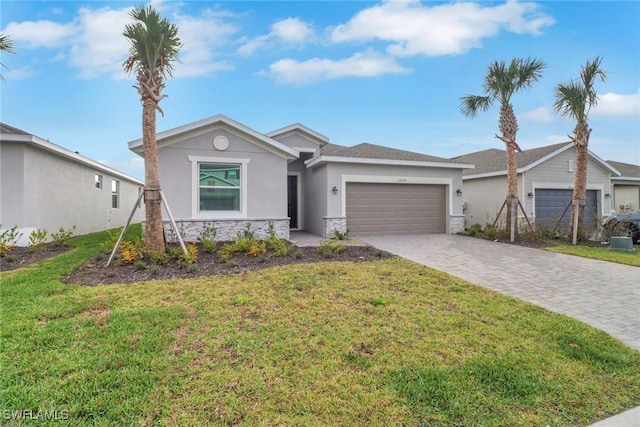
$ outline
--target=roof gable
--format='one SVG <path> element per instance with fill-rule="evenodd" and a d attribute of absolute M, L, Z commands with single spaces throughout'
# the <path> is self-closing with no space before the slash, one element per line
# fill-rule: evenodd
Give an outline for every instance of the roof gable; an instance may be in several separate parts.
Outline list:
<path fill-rule="evenodd" d="M 186 137 L 205 132 L 217 126 L 224 126 L 248 136 L 254 141 L 286 158 L 298 158 L 300 153 L 296 150 L 248 127 L 222 114 L 219 114 L 214 116 L 201 120 L 160 132 L 156 134 L 158 146 L 168 146 L 180 141 Z M 141 155 L 142 151 L 142 138 L 128 142 L 129 149 Z"/>
<path fill-rule="evenodd" d="M 464 178 L 480 178 L 484 177 L 506 175 L 507 171 L 506 158 L 506 151 L 495 148 L 462 155 L 452 159 L 475 164 L 475 168 L 463 171 Z M 574 146 L 572 142 L 561 143 L 540 147 L 516 153 L 518 169 L 518 173 L 525 172 L 570 149 Z M 613 168 L 589 150 L 589 156 L 594 162 L 598 163 L 604 168 L 617 175 L 618 171 Z"/>
<path fill-rule="evenodd" d="M 300 135 L 304 138 L 316 144 L 321 147 L 329 143 L 329 138 L 300 123 L 295 123 L 288 126 L 266 133 L 265 135 L 271 138 L 278 140 L 292 134 L 296 133 Z"/>

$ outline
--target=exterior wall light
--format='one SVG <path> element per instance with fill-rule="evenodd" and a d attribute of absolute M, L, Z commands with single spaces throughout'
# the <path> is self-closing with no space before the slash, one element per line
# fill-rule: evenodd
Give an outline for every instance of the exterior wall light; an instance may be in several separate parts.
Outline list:
<path fill-rule="evenodd" d="M 462 191 L 461 189 L 457 189 L 456 192 L 457 195 L 460 196 L 462 195 Z"/>
<path fill-rule="evenodd" d="M 606 197 L 604 198 L 610 198 L 611 196 L 611 194 L 610 193 L 606 193 L 604 196 Z"/>
<path fill-rule="evenodd" d="M 332 191 L 333 194 L 337 194 L 338 193 L 338 189 L 337 186 L 333 186 Z"/>
<path fill-rule="evenodd" d="M 533 198 L 534 197 L 534 193 L 533 192 L 530 192 L 526 195 L 530 198 Z"/>

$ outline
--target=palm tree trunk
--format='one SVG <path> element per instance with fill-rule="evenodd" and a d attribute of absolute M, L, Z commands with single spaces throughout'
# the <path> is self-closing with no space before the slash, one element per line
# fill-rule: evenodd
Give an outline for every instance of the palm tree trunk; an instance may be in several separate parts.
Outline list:
<path fill-rule="evenodd" d="M 159 178 L 158 157 L 156 141 L 156 103 L 148 97 L 143 97 L 143 144 L 145 164 L 145 209 L 146 213 L 145 236 L 145 245 L 147 250 L 161 252 L 165 251 L 163 230 L 162 211 L 162 202 L 160 196 L 160 185 Z"/>
<path fill-rule="evenodd" d="M 507 213 L 506 230 L 510 230 L 512 221 L 515 229 L 517 230 L 517 209 L 518 207 L 516 198 L 518 197 L 517 158 L 516 160 L 515 146 L 516 134 L 518 129 L 517 120 L 512 107 L 509 103 L 501 104 L 499 123 L 499 127 L 502 133 L 502 139 L 505 143 L 506 147 L 507 171 L 507 192 L 506 196 L 508 201 L 507 205 L 508 209 Z M 511 212 L 516 212 L 512 219 Z M 512 201 L 516 204 L 512 208 Z M 512 140 L 514 144 L 507 143 Z"/>
<path fill-rule="evenodd" d="M 587 172 L 588 158 L 588 145 L 590 130 L 585 122 L 581 122 L 576 126 L 574 138 L 574 142 L 576 149 L 576 165 L 574 179 L 574 183 L 573 200 L 579 200 L 583 203 L 574 204 L 570 224 L 570 230 L 573 230 L 576 216 L 575 209 L 578 209 L 578 223 L 579 235 L 583 228 L 584 208 L 584 202 L 586 198 Z"/>

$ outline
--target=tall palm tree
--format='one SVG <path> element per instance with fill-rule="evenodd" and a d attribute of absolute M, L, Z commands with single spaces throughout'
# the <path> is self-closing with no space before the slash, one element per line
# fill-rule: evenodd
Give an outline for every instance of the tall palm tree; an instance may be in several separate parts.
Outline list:
<path fill-rule="evenodd" d="M 578 225 L 581 229 L 584 213 L 584 206 L 576 200 L 584 201 L 586 197 L 587 169 L 588 161 L 588 146 L 591 130 L 588 125 L 588 115 L 592 107 L 597 105 L 598 100 L 597 93 L 594 86 L 597 80 L 606 81 L 606 73 L 601 69 L 602 57 L 598 56 L 582 67 L 579 79 L 575 79 L 565 83 L 558 84 L 555 93 L 554 111 L 561 116 L 573 118 L 576 122 L 573 135 L 568 137 L 574 142 L 576 150 L 576 163 L 573 194 L 574 205 L 569 228 L 573 230 L 577 208 Z"/>
<path fill-rule="evenodd" d="M 467 117 L 474 118 L 479 111 L 488 111 L 496 100 L 500 103 L 499 127 L 502 136 L 494 135 L 506 144 L 507 175 L 507 200 L 509 200 L 508 212 L 517 212 L 517 206 L 511 207 L 511 201 L 517 198 L 518 190 L 516 151 L 521 151 L 516 141 L 516 134 L 518 130 L 517 118 L 514 113 L 511 98 L 514 93 L 531 86 L 542 77 L 542 72 L 547 65 L 541 60 L 529 58 L 525 59 L 513 58 L 508 66 L 503 60 L 497 61 L 489 65 L 483 84 L 484 95 L 468 95 L 461 97 L 460 111 Z M 517 228 L 517 214 L 512 218 L 508 213 L 506 226 L 509 230 L 512 220 Z"/>
<path fill-rule="evenodd" d="M 160 16 L 151 6 L 145 7 L 139 4 L 129 13 L 135 22 L 126 25 L 123 35 L 130 41 L 129 55 L 123 65 L 126 72 L 136 71 L 136 78 L 138 83 L 135 87 L 141 98 L 143 109 L 142 125 L 145 172 L 145 207 L 146 211 L 145 244 L 148 250 L 164 252 L 163 226 L 156 138 L 156 109 L 162 114 L 159 103 L 166 95 L 160 94 L 165 87 L 164 79 L 173 75 L 172 62 L 177 61 L 182 43 L 178 37 L 178 27 Z"/>
<path fill-rule="evenodd" d="M 3 52 L 9 53 L 13 53 L 15 52 L 12 39 L 8 36 L 6 35 L 0 34 L 0 51 Z M 0 63 L 0 67 L 3 68 L 7 68 L 1 62 Z M 4 78 L 1 73 L 0 76 L 0 80 L 4 80 Z"/>

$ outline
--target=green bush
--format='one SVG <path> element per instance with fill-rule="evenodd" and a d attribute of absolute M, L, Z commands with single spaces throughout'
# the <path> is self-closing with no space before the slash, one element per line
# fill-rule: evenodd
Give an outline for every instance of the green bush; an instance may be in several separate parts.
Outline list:
<path fill-rule="evenodd" d="M 30 233 L 29 238 L 29 242 L 28 246 L 31 250 L 36 251 L 43 251 L 45 248 L 45 244 L 48 232 L 44 229 L 36 229 Z"/>
<path fill-rule="evenodd" d="M 197 263 L 198 257 L 198 251 L 195 245 L 191 243 L 186 244 L 187 253 L 182 252 L 178 255 L 177 259 L 179 264 L 183 266 L 188 266 L 188 265 Z"/>
<path fill-rule="evenodd" d="M 278 257 L 287 255 L 289 248 L 287 244 L 286 240 L 275 237 L 270 237 L 267 241 L 267 246 L 274 256 Z"/>
<path fill-rule="evenodd" d="M 68 241 L 73 235 L 76 228 L 74 224 L 71 229 L 65 231 L 64 227 L 60 227 L 58 232 L 51 233 L 52 241 L 55 246 L 66 246 L 68 243 Z"/>
<path fill-rule="evenodd" d="M 17 231 L 17 225 L 9 229 L 5 230 L 4 232 L 0 233 L 0 256 L 3 257 L 10 253 L 13 249 L 18 240 L 23 234 Z"/>
<path fill-rule="evenodd" d="M 160 266 L 165 265 L 168 263 L 169 257 L 167 253 L 160 252 L 156 251 L 145 251 L 145 259 L 146 259 L 153 265 L 155 265 Z"/>
<path fill-rule="evenodd" d="M 212 253 L 215 252 L 217 245 L 216 240 L 217 231 L 214 224 L 205 223 L 203 229 L 198 237 L 197 241 L 201 243 L 204 251 L 208 253 Z"/>
<path fill-rule="evenodd" d="M 114 248 L 122 231 L 123 227 L 119 227 L 121 228 L 106 231 L 107 235 L 107 239 L 102 243 L 100 245 L 101 250 L 104 252 L 111 252 Z"/>
<path fill-rule="evenodd" d="M 330 258 L 341 252 L 342 252 L 346 249 L 346 245 L 342 241 L 326 239 L 322 241 L 318 247 L 319 253 L 326 258 Z"/>

